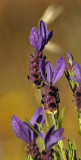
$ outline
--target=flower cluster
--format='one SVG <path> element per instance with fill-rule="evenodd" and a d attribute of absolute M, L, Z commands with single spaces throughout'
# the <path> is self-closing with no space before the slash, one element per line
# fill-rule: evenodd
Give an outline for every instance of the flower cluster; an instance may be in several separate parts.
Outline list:
<path fill-rule="evenodd" d="M 69 51 L 67 54 L 69 59 L 69 63 L 66 64 L 66 72 L 68 73 L 66 73 L 68 81 L 70 82 L 70 83 L 71 88 L 73 83 L 73 90 L 74 102 L 73 100 L 75 107 L 76 105 L 76 110 L 81 111 L 81 65 L 80 64 L 75 62 L 73 59 L 73 57 Z"/>
<path fill-rule="evenodd" d="M 43 85 L 45 89 L 45 93 L 44 93 L 42 102 L 44 105 L 45 111 L 49 111 L 54 112 L 58 107 L 58 105 L 60 101 L 59 95 L 59 91 L 55 84 L 59 78 L 63 75 L 65 67 L 65 61 L 63 57 L 60 57 L 57 61 L 55 65 L 55 69 L 53 71 L 52 64 L 49 62 L 45 62 L 46 57 L 47 56 L 43 55 L 43 50 L 45 46 L 51 38 L 53 34 L 53 31 L 48 32 L 47 25 L 41 19 L 40 24 L 40 30 L 39 30 L 35 27 L 32 29 L 30 37 L 30 42 L 34 49 L 35 49 L 35 53 L 34 54 L 30 56 L 29 73 L 28 79 L 38 88 L 41 88 Z M 60 128 L 56 130 L 54 129 L 54 125 L 49 129 L 48 130 L 44 136 L 40 130 L 39 126 L 41 123 L 42 127 L 43 127 L 45 120 L 43 109 L 42 107 L 41 107 L 37 109 L 37 110 L 34 114 L 31 120 L 30 119 L 30 124 L 26 122 L 21 121 L 18 117 L 14 115 L 12 118 L 11 124 L 12 128 L 17 136 L 19 138 L 25 141 L 26 141 L 27 145 L 26 150 L 27 155 L 31 155 L 33 159 L 34 160 L 44 160 L 44 159 L 48 160 L 52 160 L 53 156 L 52 154 L 53 152 L 53 146 L 59 141 L 63 139 L 63 135 L 64 129 L 62 128 Z M 40 139 L 43 139 L 45 148 L 40 152 L 39 148 L 36 142 L 38 136 L 42 138 Z"/>
<path fill-rule="evenodd" d="M 76 107 L 77 110 L 80 111 L 81 111 L 81 65 L 78 63 L 76 63 L 73 68 L 75 76 L 74 77 L 72 76 L 71 75 L 70 79 L 78 83 L 78 87 L 77 85 L 74 93 L 74 103 Z"/>
<path fill-rule="evenodd" d="M 45 46 L 51 38 L 53 34 L 53 31 L 48 32 L 47 26 L 41 19 L 40 24 L 40 30 L 39 30 L 35 27 L 33 27 L 31 33 L 30 38 L 30 42 L 33 47 L 35 50 L 35 51 L 34 55 L 31 55 L 30 58 L 29 73 L 28 79 L 34 84 L 34 86 L 38 87 L 38 89 L 41 85 L 42 87 L 44 83 L 42 82 L 44 82 L 40 72 L 40 67 L 39 67 L 41 59 L 42 59 L 43 55 L 43 50 Z"/>
<path fill-rule="evenodd" d="M 69 150 L 65 149 L 64 145 L 62 140 L 64 139 L 63 137 L 64 129 L 62 128 L 63 112 L 60 116 L 59 111 L 59 107 L 60 101 L 59 90 L 57 86 L 56 87 L 56 83 L 62 76 L 65 73 L 66 76 L 74 95 L 74 103 L 76 106 L 77 111 L 80 112 L 81 110 L 81 65 L 77 63 L 74 62 L 72 55 L 71 55 L 69 51 L 67 54 L 69 59 L 69 63 L 65 63 L 65 60 L 63 56 L 62 56 L 56 61 L 54 70 L 52 64 L 48 61 L 46 61 L 46 57 L 43 53 L 44 48 L 45 46 L 51 38 L 53 34 L 53 31 L 48 32 L 47 26 L 46 23 L 41 20 L 40 23 L 40 27 L 39 31 L 36 27 L 33 27 L 31 33 L 30 38 L 30 42 L 34 49 L 34 54 L 31 54 L 30 58 L 29 67 L 29 74 L 28 78 L 35 87 L 41 91 L 41 106 L 43 107 L 39 107 L 35 112 L 33 116 L 30 121 L 21 121 L 17 116 L 13 115 L 12 117 L 11 126 L 17 137 L 25 141 L 26 143 L 26 149 L 27 159 L 30 160 L 77 160 L 76 155 L 76 151 L 72 144 L 68 141 Z M 39 146 L 37 143 L 38 136 L 40 139 L 40 144 Z M 46 126 L 46 133 L 44 133 L 44 123 Z M 48 114 L 49 116 L 49 120 L 51 125 L 48 125 Z M 40 151 L 40 146 L 41 144 L 42 146 L 41 150 Z M 30 156 L 31 158 L 28 157 Z"/>
<path fill-rule="evenodd" d="M 47 84 L 45 87 L 45 95 L 43 97 L 43 101 L 45 109 L 50 111 L 52 112 L 58 108 L 58 105 L 60 101 L 59 95 L 58 91 L 59 91 L 57 87 L 56 88 L 55 84 L 59 78 L 63 75 L 65 68 L 65 61 L 63 57 L 60 57 L 57 61 L 55 65 L 55 69 L 53 71 L 52 64 L 50 62 L 46 62 L 45 64 L 46 55 L 45 57 L 44 55 L 40 63 L 40 69 L 42 76 L 44 80 Z"/>
<path fill-rule="evenodd" d="M 63 136 L 63 128 L 57 129 L 54 133 L 54 126 L 49 129 L 45 135 L 43 135 L 40 131 L 38 126 L 37 123 L 42 125 L 43 126 L 45 121 L 43 109 L 42 107 L 41 107 L 37 109 L 30 121 L 31 125 L 33 126 L 35 130 L 33 130 L 31 126 L 30 127 L 29 123 L 21 121 L 17 116 L 13 115 L 11 123 L 12 128 L 14 131 L 17 137 L 23 140 L 27 143 L 26 151 L 27 155 L 31 155 L 33 158 L 33 160 L 37 160 L 36 159 L 40 160 L 41 157 L 41 160 L 47 159 L 45 160 L 51 160 L 52 158 L 52 151 L 51 149 L 58 141 L 63 139 L 62 134 Z M 38 135 L 44 140 L 45 146 L 45 150 L 40 153 L 39 148 L 36 143 L 36 138 L 37 140 Z M 45 153 L 47 153 L 48 152 L 47 156 Z"/>

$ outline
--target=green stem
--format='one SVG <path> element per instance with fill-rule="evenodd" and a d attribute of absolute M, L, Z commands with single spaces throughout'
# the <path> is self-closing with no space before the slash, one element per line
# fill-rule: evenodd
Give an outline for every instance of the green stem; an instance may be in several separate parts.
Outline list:
<path fill-rule="evenodd" d="M 47 117 L 46 113 L 44 109 L 44 105 L 42 103 L 41 105 L 42 107 L 44 112 L 45 120 L 47 129 L 49 130 L 49 126 Z M 42 94 L 41 89 L 38 89 L 40 97 L 40 102 L 42 99 Z"/>
<path fill-rule="evenodd" d="M 58 144 L 60 148 L 62 156 L 62 160 L 67 160 L 65 151 L 63 141 L 62 140 L 58 142 Z"/>
<path fill-rule="evenodd" d="M 55 126 L 55 129 L 57 129 L 56 123 L 54 115 L 51 115 L 53 125 Z"/>
<path fill-rule="evenodd" d="M 67 75 L 65 71 L 64 74 L 65 72 L 65 76 L 67 80 L 72 91 L 73 93 L 74 91 L 70 82 L 70 80 Z"/>
<path fill-rule="evenodd" d="M 78 123 L 79 127 L 79 133 L 81 137 L 81 112 L 77 112 Z"/>
<path fill-rule="evenodd" d="M 63 141 L 62 140 L 58 142 L 58 146 L 59 145 L 62 157 L 62 160 L 67 160 L 65 151 Z M 58 129 L 59 125 L 58 119 L 59 117 L 59 109 L 57 113 L 56 114 L 58 115 L 54 116 L 53 115 L 53 120 L 55 125 L 55 129 Z"/>

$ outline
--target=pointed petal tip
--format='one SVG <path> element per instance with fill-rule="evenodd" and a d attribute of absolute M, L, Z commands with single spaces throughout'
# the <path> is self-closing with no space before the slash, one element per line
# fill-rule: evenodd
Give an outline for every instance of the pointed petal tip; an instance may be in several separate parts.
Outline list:
<path fill-rule="evenodd" d="M 65 68 L 65 63 L 66 65 L 64 57 L 62 55 L 56 62 L 55 66 L 54 73 L 52 81 L 53 84 L 56 83 L 57 80 L 63 75 Z"/>
<path fill-rule="evenodd" d="M 69 59 L 69 63 L 72 65 L 74 62 L 73 61 L 73 57 L 69 51 L 67 54 L 67 55 Z"/>
<path fill-rule="evenodd" d="M 69 52 L 67 52 L 67 56 L 70 57 L 71 55 L 71 53 Z"/>
<path fill-rule="evenodd" d="M 45 62 L 46 56 L 44 55 L 40 63 L 40 71 L 43 78 L 47 84 L 48 84 L 48 83 L 45 72 L 45 67 L 46 63 Z"/>
<path fill-rule="evenodd" d="M 53 69 L 52 64 L 48 61 L 45 66 L 45 67 L 47 74 L 49 84 L 53 83 L 52 82 L 53 75 L 54 73 Z"/>
<path fill-rule="evenodd" d="M 25 123 L 21 121 L 17 116 L 13 115 L 12 118 L 11 122 L 11 126 L 17 137 L 27 142 L 28 143 L 29 143 L 29 139 L 28 130 L 25 124 L 23 124 Z"/>
<path fill-rule="evenodd" d="M 70 76 L 70 79 L 79 84 L 80 86 L 81 84 L 81 79 L 79 79 L 76 77 Z"/>
<path fill-rule="evenodd" d="M 30 123 L 34 126 L 36 122 L 39 123 L 41 123 L 43 125 L 45 121 L 45 119 L 43 109 L 42 107 L 39 107 L 35 112 L 33 116 L 30 121 Z"/>

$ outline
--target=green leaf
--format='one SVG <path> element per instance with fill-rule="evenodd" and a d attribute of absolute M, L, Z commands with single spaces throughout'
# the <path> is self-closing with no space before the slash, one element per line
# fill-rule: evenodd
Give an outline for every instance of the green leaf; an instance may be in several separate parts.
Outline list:
<path fill-rule="evenodd" d="M 79 129 L 79 133 L 81 137 L 81 112 L 77 112 L 78 123 Z"/>
<path fill-rule="evenodd" d="M 28 155 L 27 160 L 33 160 L 32 156 L 30 155 Z"/>
<path fill-rule="evenodd" d="M 78 86 L 78 85 L 79 84 L 74 81 L 70 79 L 70 76 L 73 76 L 74 78 L 75 75 L 73 71 L 68 71 L 68 75 L 67 72 L 64 72 L 68 82 L 70 87 L 73 92 L 74 92 L 75 87 Z"/>
<path fill-rule="evenodd" d="M 54 116 L 55 123 L 56 129 L 62 127 L 64 115 L 65 107 L 64 106 L 62 110 L 60 114 L 58 109 L 57 112 Z"/>
<path fill-rule="evenodd" d="M 58 145 L 60 149 L 61 153 L 62 160 L 67 160 L 65 149 L 64 145 L 62 140 L 58 142 Z"/>
<path fill-rule="evenodd" d="M 58 119 L 58 123 L 59 127 L 62 127 L 64 116 L 65 107 L 64 106 L 60 114 Z"/>
<path fill-rule="evenodd" d="M 67 154 L 68 152 L 67 157 L 68 155 L 68 160 L 77 160 L 76 152 L 76 148 L 75 145 L 73 146 L 70 141 L 69 139 L 68 141 L 68 149 Z"/>

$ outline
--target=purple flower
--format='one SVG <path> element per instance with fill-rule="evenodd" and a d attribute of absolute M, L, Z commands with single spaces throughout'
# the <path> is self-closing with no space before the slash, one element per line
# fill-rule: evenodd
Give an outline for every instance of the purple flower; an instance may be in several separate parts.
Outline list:
<path fill-rule="evenodd" d="M 60 128 L 55 131 L 54 130 L 54 126 L 52 126 L 47 132 L 44 136 L 42 133 L 39 133 L 40 137 L 44 140 L 46 150 L 47 149 L 48 150 L 52 148 L 57 142 L 63 139 L 64 139 L 62 135 L 63 135 L 64 129 L 62 128 Z"/>
<path fill-rule="evenodd" d="M 27 123 L 20 120 L 17 116 L 13 115 L 11 123 L 12 128 L 15 133 L 17 137 L 25 141 L 30 144 L 34 141 L 35 141 L 38 135 L 35 131 L 33 131 L 29 125 L 28 123 L 27 125 Z M 41 123 L 43 125 L 45 121 L 44 115 L 42 107 L 41 107 L 37 109 L 30 121 L 30 122 L 37 131 L 38 131 L 38 127 L 36 123 L 36 122 L 40 124 Z"/>
<path fill-rule="evenodd" d="M 66 63 L 66 69 L 67 73 L 69 70 L 71 72 L 73 69 L 73 65 L 74 67 L 75 63 L 73 59 L 73 57 L 69 51 L 67 54 L 67 55 L 69 59 L 69 63 Z M 68 74 L 69 74 L 69 73 L 68 72 Z"/>
<path fill-rule="evenodd" d="M 81 65 L 78 63 L 76 63 L 73 68 L 75 76 L 76 77 L 72 77 L 71 75 L 70 79 L 76 82 L 80 85 L 81 85 Z"/>
<path fill-rule="evenodd" d="M 65 61 L 62 55 L 57 61 L 55 65 L 55 69 L 53 71 L 52 64 L 49 62 L 45 63 L 46 56 L 43 56 L 43 57 L 40 63 L 40 70 L 43 78 L 46 82 L 48 84 L 55 84 L 58 79 L 63 75 L 65 68 Z M 46 75 L 47 72 L 47 77 Z M 47 78 L 48 76 L 48 80 Z"/>
<path fill-rule="evenodd" d="M 67 54 L 67 55 L 69 59 L 69 64 L 73 65 L 74 61 L 73 62 L 73 57 L 69 51 Z"/>
<path fill-rule="evenodd" d="M 48 32 L 47 26 L 46 23 L 41 20 L 40 23 L 40 30 L 39 30 L 35 27 L 33 27 L 31 33 L 30 38 L 30 42 L 33 47 L 37 53 L 41 52 L 44 48 L 45 46 L 51 38 L 53 34 L 53 31 Z"/>

